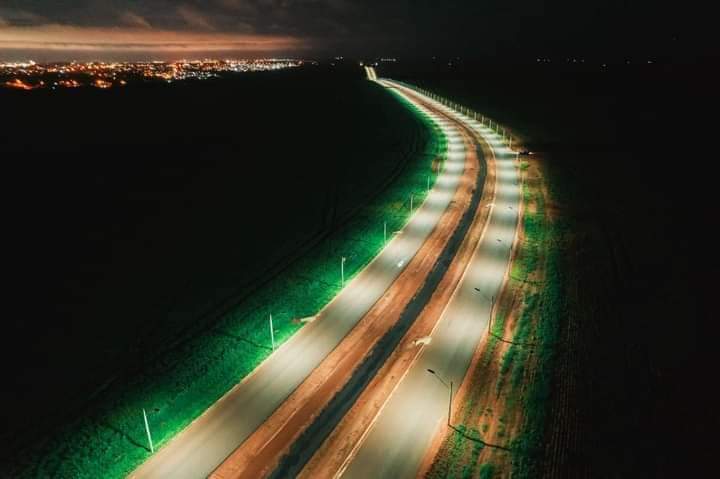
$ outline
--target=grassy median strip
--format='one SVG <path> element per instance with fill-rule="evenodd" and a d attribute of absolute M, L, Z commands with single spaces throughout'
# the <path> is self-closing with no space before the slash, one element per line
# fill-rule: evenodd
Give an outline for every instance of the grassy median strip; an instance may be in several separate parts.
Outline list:
<path fill-rule="evenodd" d="M 432 186 L 437 175 L 436 165 L 440 164 L 447 147 L 446 139 L 428 117 L 403 99 L 421 124 L 420 133 L 407 126 L 406 136 L 411 148 L 404 153 L 411 156 L 395 179 L 374 199 L 360 208 L 344 225 L 214 324 L 211 329 L 171 350 L 132 378 L 114 385 L 102 397 L 93 410 L 43 443 L 21 460 L 12 477 L 123 478 L 150 456 L 141 410 L 146 409 L 156 450 L 169 441 L 262 362 L 272 351 L 268 318 L 272 313 L 277 346 L 288 339 L 303 325 L 300 319 L 316 315 L 340 290 L 340 258 L 345 255 L 345 280 L 349 280 L 367 265 L 385 245 L 383 222 L 387 222 L 388 239 L 409 220 L 411 194 L 416 209 L 426 196 L 428 183 Z"/>

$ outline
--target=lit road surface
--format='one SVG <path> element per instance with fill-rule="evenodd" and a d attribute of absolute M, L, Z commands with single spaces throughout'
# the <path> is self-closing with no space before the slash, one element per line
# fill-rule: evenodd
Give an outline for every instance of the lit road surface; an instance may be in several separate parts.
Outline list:
<path fill-rule="evenodd" d="M 425 453 L 438 427 L 447 421 L 449 389 L 426 370 L 431 369 L 448 384 L 452 380 L 456 390 L 462 382 L 478 343 L 487 332 L 492 296 L 498 296 L 510 263 L 512 246 L 518 225 L 518 214 L 522 193 L 515 154 L 504 147 L 499 136 L 468 117 L 441 108 L 473 130 L 480 133 L 493 149 L 496 157 L 496 194 L 487 227 L 466 271 L 430 340 L 387 401 L 363 439 L 339 472 L 345 478 L 415 478 Z"/>
<path fill-rule="evenodd" d="M 205 478 L 271 415 L 336 346 L 381 297 L 410 261 L 433 230 L 454 196 L 464 169 L 465 155 L 463 142 L 455 127 L 438 118 L 438 124 L 448 138 L 448 152 L 444 167 L 433 189 L 405 227 L 362 272 L 349 282 L 343 290 L 321 313 L 316 320 L 305 326 L 277 350 L 250 375 L 128 477 L 134 478 L 158 478 L 191 479 Z M 433 119 L 437 116 L 420 105 L 416 106 Z M 378 218 L 378 227 L 382 228 L 384 218 Z M 337 261 L 339 275 L 340 260 L 338 256 Z"/>

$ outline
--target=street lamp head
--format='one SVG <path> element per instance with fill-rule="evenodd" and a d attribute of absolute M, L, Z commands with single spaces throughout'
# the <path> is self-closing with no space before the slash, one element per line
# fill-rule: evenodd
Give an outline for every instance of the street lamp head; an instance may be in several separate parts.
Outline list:
<path fill-rule="evenodd" d="M 427 369 L 428 372 L 432 374 L 436 374 L 434 370 L 432 369 Z"/>

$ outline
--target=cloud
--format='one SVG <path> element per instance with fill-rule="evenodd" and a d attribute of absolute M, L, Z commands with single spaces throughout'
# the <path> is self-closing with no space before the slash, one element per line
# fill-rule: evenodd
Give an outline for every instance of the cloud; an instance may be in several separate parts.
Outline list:
<path fill-rule="evenodd" d="M 393 37 L 402 37 L 405 29 L 395 21 L 406 11 L 394 2 L 347 0 L 109 0 L 84 0 L 71 7 L 55 0 L 27 0 L 28 4 L 43 5 L 43 19 L 26 11 L 0 6 L 0 17 L 7 23 L 0 27 L 0 33 L 10 27 L 36 28 L 23 37 L 23 42 L 44 42 L 49 32 L 62 40 L 46 42 L 56 48 L 64 48 L 66 33 L 56 33 L 62 24 L 66 29 L 81 29 L 85 32 L 98 31 L 136 31 L 139 36 L 143 31 L 176 32 L 191 32 L 207 34 L 214 33 L 225 38 L 233 35 L 244 38 L 291 38 L 297 42 L 318 47 L 324 52 L 340 48 L 349 53 L 348 46 L 356 45 L 369 50 L 371 44 Z M 82 48 L 116 48 L 112 41 L 104 42 L 100 39 L 94 39 Z M 6 40 L 0 46 L 0 50 L 12 48 L 5 34 Z M 73 40 L 67 42 L 77 46 L 83 42 Z M 18 32 L 13 31 L 13 42 L 17 41 Z M 94 8 L 85 8 L 79 3 L 85 3 Z M 32 33 L 37 33 L 39 38 L 30 38 Z"/>
<path fill-rule="evenodd" d="M 214 27 L 205 16 L 195 9 L 186 5 L 182 5 L 177 8 L 177 13 L 189 27 L 201 30 L 214 30 Z"/>
<path fill-rule="evenodd" d="M 225 10 L 244 16 L 254 16 L 258 14 L 258 9 L 254 4 L 247 0 L 215 0 L 215 3 Z"/>
<path fill-rule="evenodd" d="M 238 33 L 245 34 L 251 34 L 255 32 L 255 28 L 250 24 L 246 22 L 238 22 L 235 26 L 234 31 Z"/>
<path fill-rule="evenodd" d="M 127 11 L 122 13 L 119 17 L 120 22 L 124 25 L 132 27 L 145 28 L 152 28 L 152 25 L 144 18 L 130 11 Z"/>
<path fill-rule="evenodd" d="M 273 36 L 269 35 L 235 34 L 211 32 L 194 32 L 148 29 L 144 28 L 98 28 L 65 26 L 56 24 L 33 27 L 5 27 L 0 30 L 0 49 L 17 50 L 53 50 L 110 52 L 117 51 L 170 52 L 220 52 L 224 51 L 271 52 L 289 52 L 303 49 L 309 46 L 305 41 L 293 37 L 280 35 Z"/>
<path fill-rule="evenodd" d="M 0 20 L 2 20 L 0 27 L 12 25 L 36 25 L 48 22 L 45 18 L 29 11 L 16 9 L 12 8 L 0 7 Z"/>

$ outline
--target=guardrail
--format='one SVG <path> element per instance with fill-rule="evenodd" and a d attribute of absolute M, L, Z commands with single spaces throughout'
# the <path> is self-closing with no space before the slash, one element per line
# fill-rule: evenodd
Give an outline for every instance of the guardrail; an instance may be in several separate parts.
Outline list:
<path fill-rule="evenodd" d="M 464 106 L 460 104 L 426 89 L 401 81 L 392 79 L 388 79 L 407 88 L 422 94 L 450 108 L 479 122 L 484 126 L 489 128 L 502 137 L 503 141 L 507 142 L 509 148 L 512 149 L 513 137 L 508 133 L 508 129 L 501 125 L 495 120 L 470 108 Z"/>

